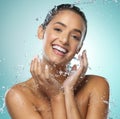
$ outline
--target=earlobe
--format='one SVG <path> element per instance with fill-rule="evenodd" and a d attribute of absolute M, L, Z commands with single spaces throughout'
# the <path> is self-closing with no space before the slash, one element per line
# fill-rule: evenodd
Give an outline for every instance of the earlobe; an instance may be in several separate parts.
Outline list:
<path fill-rule="evenodd" d="M 40 25 L 38 29 L 38 37 L 39 39 L 43 39 L 44 34 L 44 30 L 42 25 Z"/>
<path fill-rule="evenodd" d="M 81 49 L 83 45 L 83 41 L 78 48 L 76 50 L 76 54 L 78 54 Z"/>
<path fill-rule="evenodd" d="M 76 52 L 76 54 L 78 54 L 80 50 L 81 49 L 77 49 Z"/>
<path fill-rule="evenodd" d="M 81 48 L 82 47 L 80 47 L 76 49 L 76 54 L 78 54 Z"/>

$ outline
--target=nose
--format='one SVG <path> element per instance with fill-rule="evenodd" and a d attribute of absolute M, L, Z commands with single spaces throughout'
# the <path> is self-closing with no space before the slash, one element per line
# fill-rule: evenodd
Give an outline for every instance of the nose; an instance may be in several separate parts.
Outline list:
<path fill-rule="evenodd" d="M 62 37 L 61 35 L 60 42 L 64 45 L 68 45 L 69 43 L 69 35 L 63 35 Z"/>

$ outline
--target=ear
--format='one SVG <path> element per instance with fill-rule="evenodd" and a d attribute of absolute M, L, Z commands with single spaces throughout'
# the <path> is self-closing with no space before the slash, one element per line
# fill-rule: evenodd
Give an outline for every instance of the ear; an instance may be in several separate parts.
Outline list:
<path fill-rule="evenodd" d="M 38 29 L 38 33 L 37 31 L 38 35 L 39 40 L 40 39 L 43 39 L 44 34 L 44 30 L 42 25 L 40 25 Z"/>

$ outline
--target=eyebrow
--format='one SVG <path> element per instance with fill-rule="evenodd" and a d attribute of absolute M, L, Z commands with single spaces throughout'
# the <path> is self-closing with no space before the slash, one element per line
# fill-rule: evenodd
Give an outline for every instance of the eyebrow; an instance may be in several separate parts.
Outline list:
<path fill-rule="evenodd" d="M 60 22 L 57 22 L 53 24 L 59 24 L 63 26 L 63 27 L 67 27 L 64 23 Z M 79 32 L 82 36 L 82 34 L 81 30 L 77 29 L 74 29 L 74 31 Z"/>
<path fill-rule="evenodd" d="M 64 23 L 60 22 L 56 22 L 53 24 L 59 24 L 65 27 L 67 27 Z"/>

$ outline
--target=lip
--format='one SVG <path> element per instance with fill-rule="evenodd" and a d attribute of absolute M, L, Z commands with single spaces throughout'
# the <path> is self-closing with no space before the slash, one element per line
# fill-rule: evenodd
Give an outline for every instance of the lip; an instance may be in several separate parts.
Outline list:
<path fill-rule="evenodd" d="M 66 55 L 68 53 L 68 49 L 65 48 L 65 47 L 58 44 L 52 44 L 52 48 L 55 54 L 62 56 Z M 56 46 L 56 47 L 55 48 L 55 46 Z M 56 48 L 57 47 L 59 48 Z M 61 49 L 61 50 L 60 51 L 60 49 Z"/>

